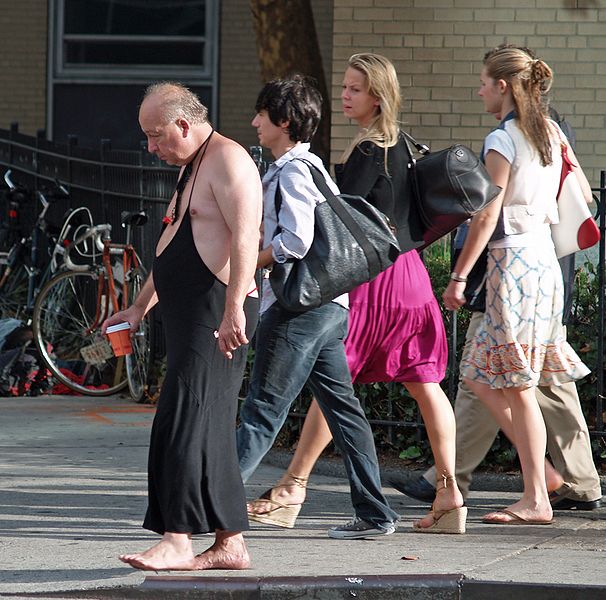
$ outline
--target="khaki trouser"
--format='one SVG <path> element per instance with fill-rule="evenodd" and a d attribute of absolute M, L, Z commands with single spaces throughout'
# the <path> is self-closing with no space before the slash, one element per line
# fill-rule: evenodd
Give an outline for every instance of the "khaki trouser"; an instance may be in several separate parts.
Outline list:
<path fill-rule="evenodd" d="M 583 501 L 592 501 L 601 497 L 600 479 L 594 465 L 588 429 L 580 404 L 575 383 L 571 382 L 560 386 L 542 386 L 537 388 L 536 395 L 546 425 L 547 435 L 547 448 L 554 466 L 573 490 L 567 497 Z M 456 472 L 457 482 L 465 498 L 468 494 L 473 472 L 484 458 L 492 445 L 500 428 L 482 402 L 460 381 L 454 407 L 457 428 L 456 435 Z M 465 347 L 470 344 L 483 317 L 482 313 L 474 312 L 466 334 Z M 423 475 L 433 486 L 436 482 L 436 472 L 433 466 Z"/>

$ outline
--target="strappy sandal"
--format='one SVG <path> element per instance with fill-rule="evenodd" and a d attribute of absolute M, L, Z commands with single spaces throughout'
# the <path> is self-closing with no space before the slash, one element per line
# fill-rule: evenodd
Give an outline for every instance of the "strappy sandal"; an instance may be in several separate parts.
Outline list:
<path fill-rule="evenodd" d="M 295 476 L 287 472 L 287 474 L 291 482 L 284 484 L 279 484 L 267 490 L 257 499 L 249 503 L 248 514 L 249 519 L 256 522 L 287 528 L 293 528 L 303 503 L 295 504 L 284 504 L 275 499 L 275 494 L 276 490 L 294 485 L 306 489 L 308 478 Z M 262 508 L 270 504 L 271 508 L 267 509 Z"/>
<path fill-rule="evenodd" d="M 430 511 L 430 514 L 434 522 L 430 525 L 425 527 L 420 525 L 420 521 L 413 522 L 413 531 L 421 533 L 464 534 L 467 514 L 467 507 L 463 506 L 444 511 L 434 509 L 435 500 Z M 449 481 L 454 482 L 455 480 L 454 476 L 443 472 L 441 476 L 442 487 L 436 486 L 436 495 L 442 490 L 447 489 Z"/>

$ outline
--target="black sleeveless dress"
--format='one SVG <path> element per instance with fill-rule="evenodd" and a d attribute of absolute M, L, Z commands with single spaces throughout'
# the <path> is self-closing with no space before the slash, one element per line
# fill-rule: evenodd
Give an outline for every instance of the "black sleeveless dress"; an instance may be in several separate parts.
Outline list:
<path fill-rule="evenodd" d="M 221 323 L 225 301 L 226 286 L 215 277 L 202 260 L 194 243 L 188 205 L 176 234 L 153 264 L 153 277 L 166 336 L 167 370 L 151 432 L 148 469 L 149 503 L 143 527 L 161 534 L 168 532 L 199 534 L 216 530 L 241 531 L 248 529 L 244 489 L 239 470 L 235 436 L 238 395 L 246 362 L 248 346 L 240 347 L 229 361 L 221 354 L 214 333 Z M 258 316 L 258 298 L 247 297 L 244 307 L 247 321 L 247 338 L 252 339 Z"/>

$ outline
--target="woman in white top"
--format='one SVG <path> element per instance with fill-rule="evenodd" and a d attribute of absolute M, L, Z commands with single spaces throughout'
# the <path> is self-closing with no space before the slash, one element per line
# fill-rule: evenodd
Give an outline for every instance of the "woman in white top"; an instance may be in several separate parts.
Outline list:
<path fill-rule="evenodd" d="M 562 163 L 561 139 L 566 144 L 566 138 L 556 124 L 545 116 L 544 95 L 551 85 L 552 72 L 547 64 L 518 48 L 498 47 L 485 56 L 479 92 L 486 110 L 501 121 L 499 127 L 487 136 L 482 153 L 491 179 L 504 190 L 495 201 L 475 217 L 443 298 L 446 307 L 455 311 L 465 303 L 464 293 L 466 278 L 483 249 L 488 245 L 487 296 L 485 316 L 474 343 L 462 359 L 461 374 L 474 393 L 484 401 L 517 449 L 523 474 L 524 491 L 521 499 L 506 509 L 485 515 L 484 522 L 503 524 L 525 523 L 546 524 L 553 520 L 545 479 L 546 430 L 533 388 L 538 385 L 557 385 L 584 377 L 589 371 L 566 341 L 562 324 L 563 296 L 562 276 L 550 235 L 550 224 L 558 221 L 556 198 Z M 592 199 L 590 187 L 581 169 L 575 171 L 588 202 Z M 576 162 L 572 149 L 568 147 L 568 155 Z"/>

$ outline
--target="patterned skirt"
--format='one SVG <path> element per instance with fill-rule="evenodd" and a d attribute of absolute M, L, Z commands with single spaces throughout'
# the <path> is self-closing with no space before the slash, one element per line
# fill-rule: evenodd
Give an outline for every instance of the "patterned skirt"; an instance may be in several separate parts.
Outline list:
<path fill-rule="evenodd" d="M 583 378 L 590 372 L 566 340 L 562 323 L 563 301 L 563 287 L 561 271 L 553 247 L 546 245 L 542 247 L 520 248 L 497 248 L 489 250 L 487 272 L 486 311 L 476 336 L 462 359 L 461 375 L 496 389 L 518 387 L 558 385 Z"/>

